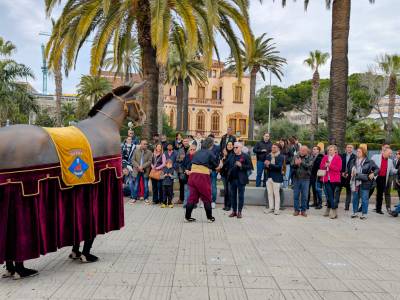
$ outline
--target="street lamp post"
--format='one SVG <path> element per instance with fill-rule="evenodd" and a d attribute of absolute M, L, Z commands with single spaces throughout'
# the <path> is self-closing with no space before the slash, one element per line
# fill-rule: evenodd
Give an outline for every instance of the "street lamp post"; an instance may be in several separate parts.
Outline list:
<path fill-rule="evenodd" d="M 271 82 L 272 82 L 271 80 L 272 76 L 270 71 L 269 84 L 269 97 L 268 95 L 269 101 L 269 106 L 268 123 L 268 133 L 270 133 L 271 121 L 271 102 L 273 97 L 272 94 L 272 87 Z"/>

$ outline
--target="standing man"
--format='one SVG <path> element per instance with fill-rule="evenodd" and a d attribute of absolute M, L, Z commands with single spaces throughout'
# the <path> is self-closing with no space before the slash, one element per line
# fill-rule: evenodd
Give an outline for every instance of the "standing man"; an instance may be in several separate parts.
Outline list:
<path fill-rule="evenodd" d="M 376 179 L 376 191 L 377 189 L 376 198 L 376 213 L 383 214 L 382 210 L 383 194 L 385 194 L 385 199 L 387 212 L 391 215 L 391 206 L 390 185 L 391 181 L 389 180 L 391 175 L 397 174 L 397 171 L 391 158 L 392 152 L 389 145 L 386 144 L 382 146 L 382 150 L 381 154 L 373 155 L 371 159 L 376 165 L 379 169 L 378 175 Z M 373 188 L 370 192 L 370 196 L 373 192 Z"/>
<path fill-rule="evenodd" d="M 271 153 L 266 156 L 265 166 L 267 170 L 266 177 L 268 177 L 267 186 L 268 197 L 269 207 L 269 212 L 279 216 L 280 204 L 280 188 L 283 181 L 283 171 L 282 173 L 284 162 L 284 156 L 280 153 L 280 149 L 279 144 L 273 144 L 271 149 Z"/>
<path fill-rule="evenodd" d="M 190 146 L 189 139 L 185 137 L 182 141 L 182 145 L 177 152 L 176 167 L 176 172 L 178 177 L 180 189 L 179 197 L 179 201 L 178 204 L 182 204 L 184 203 L 184 199 L 185 183 L 186 185 L 185 178 L 186 176 L 184 166 L 183 166 L 186 155 L 188 153 Z"/>
<path fill-rule="evenodd" d="M 134 145 L 138 145 L 139 143 L 139 139 L 135 136 L 135 132 L 131 129 L 129 129 L 128 132 L 128 137 L 131 137 L 132 138 L 132 142 Z"/>
<path fill-rule="evenodd" d="M 217 178 L 218 172 L 217 174 L 216 168 L 213 168 L 211 172 L 211 176 L 212 196 L 212 207 L 214 210 L 216 206 L 217 192 Z M 211 138 L 213 142 L 213 145 L 211 149 L 210 149 L 213 153 L 215 157 L 217 160 L 217 166 L 219 165 L 219 161 L 221 156 L 221 151 L 220 146 L 215 144 L 215 136 L 212 134 L 211 134 L 207 137 L 210 138 Z"/>
<path fill-rule="evenodd" d="M 298 216 L 299 214 L 305 217 L 307 216 L 306 209 L 307 211 L 307 203 L 311 173 L 313 162 L 311 157 L 309 154 L 309 150 L 307 146 L 301 146 L 298 154 L 294 156 L 294 159 L 291 167 L 293 171 L 293 181 L 294 203 L 294 216 Z M 301 198 L 301 204 L 299 203 Z"/>
<path fill-rule="evenodd" d="M 270 135 L 267 131 L 263 136 L 263 139 L 256 144 L 253 150 L 253 151 L 256 155 L 257 161 L 256 168 L 257 166 L 256 184 L 256 188 L 261 186 L 261 180 L 263 176 L 263 187 L 267 186 L 266 185 L 266 180 L 267 182 L 265 171 L 265 166 L 264 162 L 265 162 L 267 156 L 271 153 L 272 143 L 270 140 Z"/>
<path fill-rule="evenodd" d="M 134 194 L 132 198 L 131 203 L 135 203 L 138 197 L 139 188 L 141 182 L 143 182 L 144 194 L 143 198 L 141 197 L 147 205 L 149 203 L 148 198 L 148 182 L 151 165 L 152 157 L 152 152 L 148 148 L 148 142 L 144 139 L 137 148 L 134 153 L 132 160 L 133 171 L 132 172 L 133 178 L 135 178 L 135 185 Z"/>
<path fill-rule="evenodd" d="M 248 177 L 248 173 L 252 168 L 252 163 L 249 155 L 242 153 L 242 144 L 238 142 L 235 142 L 234 147 L 234 155 L 230 156 L 226 162 L 228 171 L 228 180 L 230 184 L 230 192 L 232 208 L 232 212 L 228 217 L 233 217 L 242 218 L 242 209 L 244 205 L 244 197 L 245 187 L 249 182 Z"/>
<path fill-rule="evenodd" d="M 345 153 L 344 153 L 340 155 L 342 160 L 341 179 L 341 183 L 335 192 L 336 202 L 337 204 L 338 202 L 339 204 L 341 191 L 344 186 L 346 190 L 345 211 L 348 211 L 350 205 L 352 193 L 350 185 L 351 173 L 351 168 L 354 164 L 354 160 L 356 160 L 356 156 L 353 152 L 354 148 L 353 145 L 349 144 L 346 147 Z"/>
<path fill-rule="evenodd" d="M 313 163 L 311 171 L 310 184 L 310 188 L 313 194 L 313 204 L 309 205 L 310 200 L 311 196 L 311 194 L 309 191 L 308 200 L 308 207 L 315 207 L 315 209 L 321 209 L 322 207 L 322 185 L 321 178 L 318 177 L 317 174 L 320 167 L 321 162 L 323 158 L 323 154 L 321 152 L 321 147 L 319 146 L 314 146 L 312 150 L 312 157 Z"/>
<path fill-rule="evenodd" d="M 231 127 L 229 127 L 227 128 L 227 132 L 226 134 L 222 136 L 220 144 L 220 157 L 222 157 L 222 153 L 223 149 L 225 149 L 228 142 L 232 142 L 233 144 L 237 141 L 235 136 L 233 135 L 233 131 Z"/>

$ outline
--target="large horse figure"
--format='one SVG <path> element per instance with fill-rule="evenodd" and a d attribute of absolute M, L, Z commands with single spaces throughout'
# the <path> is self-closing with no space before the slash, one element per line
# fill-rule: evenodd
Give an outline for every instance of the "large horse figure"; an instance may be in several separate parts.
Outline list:
<path fill-rule="evenodd" d="M 25 260 L 32 259 L 66 246 L 74 246 L 71 258 L 81 258 L 85 254 L 85 261 L 94 261 L 98 258 L 89 253 L 91 246 L 96 235 L 120 229 L 124 224 L 120 143 L 120 129 L 127 116 L 139 125 L 144 124 L 145 116 L 139 101 L 133 100 L 135 96 L 144 86 L 144 82 L 133 87 L 125 86 L 119 87 L 99 100 L 89 112 L 89 118 L 74 125 L 85 135 L 90 145 L 94 164 L 95 181 L 90 184 L 67 186 L 61 181 L 59 157 L 55 146 L 48 133 L 41 127 L 29 125 L 16 125 L 0 129 L 0 264 L 6 262 L 6 276 L 25 277 L 35 275 L 37 271 L 25 268 L 23 264 Z M 85 241 L 83 252 L 79 252 L 80 241 Z"/>

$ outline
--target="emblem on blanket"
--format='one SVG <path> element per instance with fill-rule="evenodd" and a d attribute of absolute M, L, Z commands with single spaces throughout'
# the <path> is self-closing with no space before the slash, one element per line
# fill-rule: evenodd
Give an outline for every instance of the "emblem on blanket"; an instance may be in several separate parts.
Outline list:
<path fill-rule="evenodd" d="M 89 167 L 79 156 L 77 157 L 76 157 L 71 165 L 70 164 L 69 170 L 70 172 L 79 178 L 81 178 L 87 170 Z"/>

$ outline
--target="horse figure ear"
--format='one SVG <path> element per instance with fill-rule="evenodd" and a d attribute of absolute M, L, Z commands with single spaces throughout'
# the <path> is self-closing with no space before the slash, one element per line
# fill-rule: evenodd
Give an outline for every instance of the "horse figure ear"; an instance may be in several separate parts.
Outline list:
<path fill-rule="evenodd" d="M 143 89 L 146 83 L 146 81 L 142 81 L 141 83 L 135 85 L 126 93 L 122 96 L 123 98 L 128 99 L 132 98 L 139 92 Z"/>

